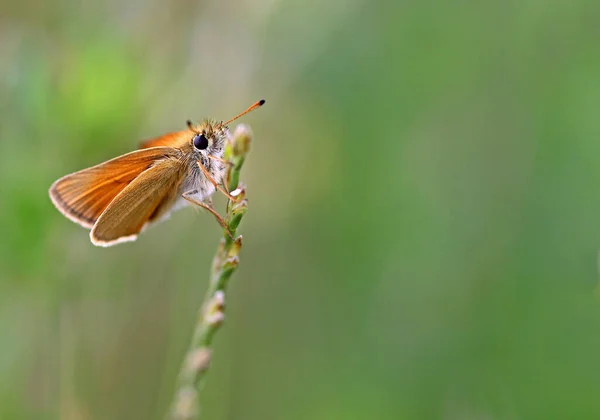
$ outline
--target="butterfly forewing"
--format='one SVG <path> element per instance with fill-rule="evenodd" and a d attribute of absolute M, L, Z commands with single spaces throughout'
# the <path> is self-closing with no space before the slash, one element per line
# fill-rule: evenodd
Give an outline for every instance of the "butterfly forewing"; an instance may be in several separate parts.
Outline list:
<path fill-rule="evenodd" d="M 169 158 L 179 158 L 179 150 L 167 147 L 156 147 L 132 152 L 98 165 L 66 176 L 56 181 L 50 188 L 50 197 L 57 208 L 70 219 L 87 228 L 91 228 L 115 197 L 127 187 L 134 179 L 160 161 Z"/>
<path fill-rule="evenodd" d="M 186 145 L 194 135 L 195 133 L 190 130 L 184 130 L 166 134 L 155 138 L 149 139 L 144 141 L 139 144 L 140 149 L 163 146 L 169 147 L 180 148 Z"/>
<path fill-rule="evenodd" d="M 95 223 L 90 234 L 92 242 L 97 245 L 108 246 L 121 242 L 134 240 L 145 225 L 149 222 L 157 219 L 172 207 L 177 198 L 178 184 L 182 180 L 181 171 L 185 171 L 185 168 L 178 159 L 166 159 L 141 174 L 130 183 L 110 204 Z"/>

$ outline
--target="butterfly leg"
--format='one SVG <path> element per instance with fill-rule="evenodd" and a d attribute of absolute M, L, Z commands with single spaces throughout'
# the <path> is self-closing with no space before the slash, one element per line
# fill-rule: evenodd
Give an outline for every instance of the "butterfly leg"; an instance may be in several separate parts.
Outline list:
<path fill-rule="evenodd" d="M 205 167 L 204 167 L 200 161 L 197 161 L 197 164 L 204 174 L 208 180 L 212 183 L 215 188 L 221 192 L 231 200 L 231 201 L 235 202 L 238 200 L 234 197 L 227 191 L 216 182 Z"/>
<path fill-rule="evenodd" d="M 213 214 L 219 223 L 225 230 L 232 240 L 233 236 L 226 222 L 212 206 L 213 203 L 207 204 L 192 197 L 198 191 L 188 191 L 190 192 L 182 193 L 182 197 L 191 203 L 203 208 Z"/>
<path fill-rule="evenodd" d="M 209 158 L 218 161 L 222 163 L 231 167 L 235 164 L 231 161 L 226 160 L 215 156 L 209 155 L 206 156 Z M 227 180 L 223 179 L 222 181 L 222 185 L 226 192 L 229 193 L 229 190 L 227 186 L 229 182 L 229 178 L 231 173 L 229 170 L 227 173 Z"/>
<path fill-rule="evenodd" d="M 207 155 L 208 158 L 215 160 L 230 166 L 232 166 L 235 164 L 232 162 L 221 158 L 211 155 Z"/>

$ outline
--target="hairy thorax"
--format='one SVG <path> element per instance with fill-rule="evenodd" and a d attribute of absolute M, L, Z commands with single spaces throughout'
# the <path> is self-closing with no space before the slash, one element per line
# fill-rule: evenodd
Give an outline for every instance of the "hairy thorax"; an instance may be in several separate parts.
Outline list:
<path fill-rule="evenodd" d="M 207 122 L 209 128 L 208 132 L 210 136 L 211 142 L 210 146 L 205 150 L 195 150 L 189 157 L 187 164 L 187 172 L 185 177 L 179 188 L 179 195 L 186 193 L 198 200 L 204 201 L 212 195 L 215 191 L 215 187 L 213 183 L 222 184 L 226 169 L 226 165 L 217 159 L 223 159 L 225 143 L 230 134 L 228 129 L 224 127 L 217 130 L 213 130 L 211 125 Z M 203 166 L 212 180 L 208 178 L 203 170 L 199 166 L 199 164 Z"/>

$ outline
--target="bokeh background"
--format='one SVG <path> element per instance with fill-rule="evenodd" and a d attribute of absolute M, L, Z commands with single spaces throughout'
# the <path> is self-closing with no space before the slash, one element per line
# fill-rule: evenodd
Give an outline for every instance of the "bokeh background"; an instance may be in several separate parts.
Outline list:
<path fill-rule="evenodd" d="M 136 242 L 105 249 L 93 247 L 86 231 L 63 217 L 52 206 L 46 191 L 56 178 L 134 149 L 139 140 L 183 128 L 186 119 L 229 118 L 259 98 L 267 99 L 266 106 L 244 118 L 256 137 L 243 173 L 251 204 L 241 228 L 245 241 L 240 269 L 233 277 L 227 299 L 227 322 L 215 339 L 215 356 L 201 400 L 203 419 L 600 419 L 600 318 L 597 288 L 600 234 L 600 3 L 594 0 L 446 1 L 292 0 L 200 1 L 107 1 L 103 2 L 4 0 L 0 12 L 0 419 L 162 419 L 172 397 L 176 375 L 190 337 L 220 231 L 212 216 L 186 208 L 144 233 Z"/>

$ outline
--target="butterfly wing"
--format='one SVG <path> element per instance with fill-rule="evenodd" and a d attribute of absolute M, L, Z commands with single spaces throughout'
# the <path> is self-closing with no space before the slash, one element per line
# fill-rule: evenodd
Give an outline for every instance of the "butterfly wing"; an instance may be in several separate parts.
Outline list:
<path fill-rule="evenodd" d="M 159 146 L 168 147 L 181 148 L 187 144 L 194 135 L 195 133 L 190 130 L 183 130 L 167 134 L 141 142 L 139 146 L 141 150 L 142 149 L 154 147 L 161 147 Z"/>
<path fill-rule="evenodd" d="M 129 184 L 109 205 L 94 225 L 90 233 L 91 240 L 95 245 L 104 246 L 110 246 L 122 242 L 135 240 L 137 236 L 146 224 L 157 219 L 172 207 L 177 198 L 177 192 L 186 168 L 176 159 L 166 159 L 142 173 Z"/>
<path fill-rule="evenodd" d="M 49 190 L 50 197 L 55 206 L 69 219 L 87 228 L 91 228 L 103 212 L 118 194 L 124 190 L 134 179 L 157 163 L 169 158 L 179 158 L 180 152 L 176 149 L 165 147 L 157 147 L 132 152 L 98 165 L 66 176 L 56 181 Z"/>

